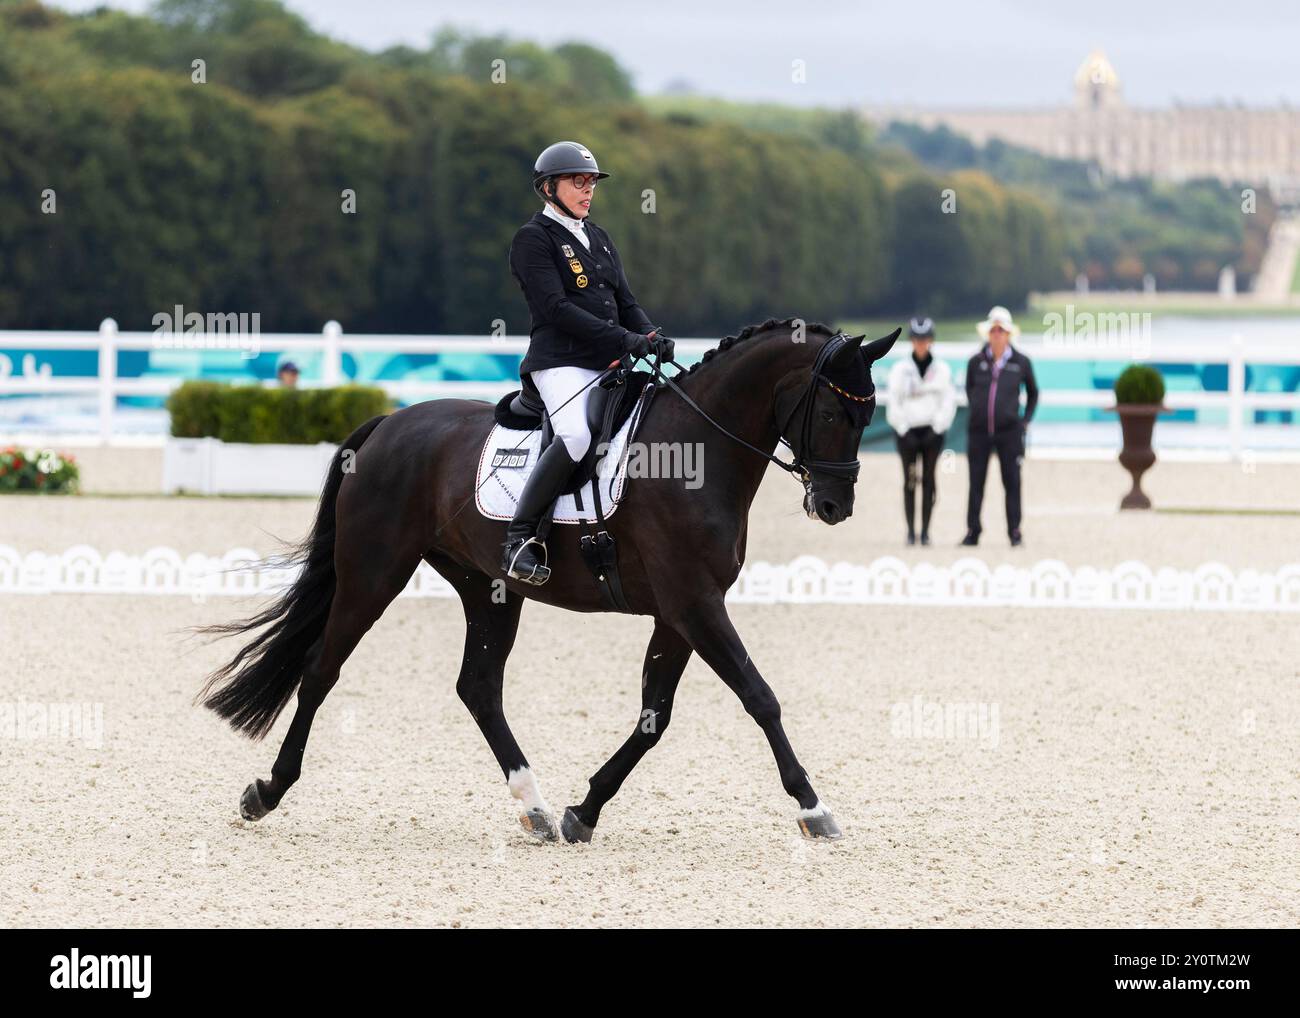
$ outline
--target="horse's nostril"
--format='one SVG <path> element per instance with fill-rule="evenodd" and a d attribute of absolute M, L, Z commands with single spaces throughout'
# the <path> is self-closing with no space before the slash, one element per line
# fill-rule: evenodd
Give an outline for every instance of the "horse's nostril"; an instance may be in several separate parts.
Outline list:
<path fill-rule="evenodd" d="M 832 501 L 824 500 L 821 506 L 822 510 L 822 514 L 825 518 L 832 519 L 838 519 L 839 515 L 838 509 Z"/>

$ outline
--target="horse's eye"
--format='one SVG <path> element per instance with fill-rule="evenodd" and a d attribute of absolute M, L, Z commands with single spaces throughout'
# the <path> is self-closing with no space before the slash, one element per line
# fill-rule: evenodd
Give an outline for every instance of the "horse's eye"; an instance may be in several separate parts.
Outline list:
<path fill-rule="evenodd" d="M 821 419 L 826 423 L 833 423 L 835 419 L 834 413 L 830 411 L 821 411 Z"/>

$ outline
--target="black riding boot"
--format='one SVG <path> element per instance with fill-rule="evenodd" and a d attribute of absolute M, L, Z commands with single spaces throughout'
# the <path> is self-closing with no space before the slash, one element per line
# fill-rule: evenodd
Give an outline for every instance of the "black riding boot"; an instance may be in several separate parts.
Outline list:
<path fill-rule="evenodd" d="M 915 499 L 916 481 L 915 472 L 916 468 L 914 462 L 908 461 L 905 464 L 905 479 L 903 495 L 905 517 L 907 524 L 907 542 L 910 546 L 915 543 Z"/>
<path fill-rule="evenodd" d="M 502 569 L 508 576 L 536 586 L 549 580 L 550 570 L 546 563 L 545 545 L 536 538 L 538 527 L 555 502 L 576 464 L 570 457 L 561 438 L 557 435 L 542 453 L 519 498 L 514 516 L 507 528 Z"/>

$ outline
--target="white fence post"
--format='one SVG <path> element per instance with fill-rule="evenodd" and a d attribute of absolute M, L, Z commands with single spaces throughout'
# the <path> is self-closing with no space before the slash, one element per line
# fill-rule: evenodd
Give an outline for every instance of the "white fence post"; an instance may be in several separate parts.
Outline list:
<path fill-rule="evenodd" d="M 322 381 L 324 386 L 329 387 L 338 385 L 341 377 L 341 359 L 340 340 L 342 332 L 341 326 L 337 321 L 331 320 L 325 324 L 323 331 L 324 341 L 323 354 Z"/>
<path fill-rule="evenodd" d="M 1234 333 L 1231 339 L 1228 366 L 1228 423 L 1230 454 L 1233 460 L 1239 461 L 1242 455 L 1245 376 L 1244 340 L 1240 333 Z"/>
<path fill-rule="evenodd" d="M 118 328 L 114 319 L 108 318 L 102 321 L 99 331 L 98 385 L 98 400 L 99 439 L 103 446 L 111 443 L 113 431 L 113 418 L 116 402 L 117 358 L 116 340 Z"/>

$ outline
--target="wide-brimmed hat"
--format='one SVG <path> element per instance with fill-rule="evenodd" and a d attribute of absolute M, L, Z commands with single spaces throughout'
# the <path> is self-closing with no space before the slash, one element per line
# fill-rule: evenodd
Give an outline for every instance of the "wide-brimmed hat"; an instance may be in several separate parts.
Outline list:
<path fill-rule="evenodd" d="M 1010 334 L 1010 338 L 1014 339 L 1020 334 L 1020 328 L 1014 322 L 1008 309 L 1002 306 L 994 306 L 988 313 L 986 320 L 977 324 L 976 328 L 981 338 L 987 340 L 991 329 L 995 324 L 1000 326 Z"/>

